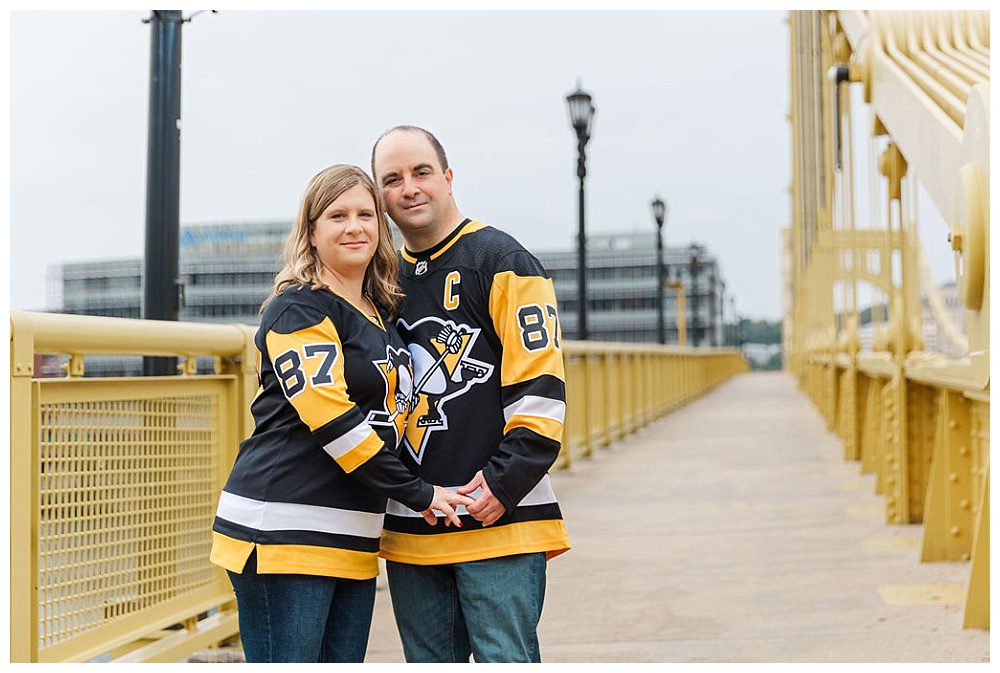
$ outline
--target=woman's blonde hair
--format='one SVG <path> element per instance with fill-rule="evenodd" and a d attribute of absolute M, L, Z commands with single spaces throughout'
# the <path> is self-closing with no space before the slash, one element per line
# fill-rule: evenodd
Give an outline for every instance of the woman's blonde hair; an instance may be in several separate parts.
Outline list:
<path fill-rule="evenodd" d="M 311 179 L 304 193 L 295 222 L 284 244 L 282 255 L 283 267 L 276 275 L 272 292 L 261 305 L 261 313 L 270 302 L 286 288 L 292 285 L 314 289 L 330 289 L 321 279 L 322 264 L 310 240 L 316 221 L 331 203 L 352 187 L 362 185 L 374 198 L 378 223 L 378 242 L 375 253 L 366 270 L 362 290 L 388 313 L 387 319 L 393 319 L 403 294 L 397 282 L 398 262 L 381 196 L 372 179 L 358 166 L 338 164 L 326 168 Z"/>

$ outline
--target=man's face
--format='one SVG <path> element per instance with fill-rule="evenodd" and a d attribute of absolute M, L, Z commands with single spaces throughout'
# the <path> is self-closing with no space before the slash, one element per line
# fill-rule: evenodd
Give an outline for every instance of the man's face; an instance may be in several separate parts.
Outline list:
<path fill-rule="evenodd" d="M 374 157 L 375 180 L 381 190 L 388 214 L 405 234 L 429 232 L 448 224 L 445 219 L 453 207 L 451 195 L 452 173 L 450 168 L 444 171 L 430 142 L 422 133 L 409 131 L 396 131 L 385 137 L 378 143 Z"/>

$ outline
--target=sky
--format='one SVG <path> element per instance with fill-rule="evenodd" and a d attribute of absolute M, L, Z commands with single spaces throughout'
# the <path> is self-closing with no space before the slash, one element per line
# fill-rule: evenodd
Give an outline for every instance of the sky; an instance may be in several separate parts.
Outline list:
<path fill-rule="evenodd" d="M 649 202 L 660 194 L 668 205 L 666 245 L 704 244 L 717 256 L 740 315 L 773 319 L 781 317 L 780 230 L 789 218 L 788 35 L 784 12 L 612 12 L 523 11 L 509 12 L 398 11 L 281 12 L 227 11 L 200 14 L 183 27 L 180 224 L 292 218 L 309 177 L 334 162 L 368 166 L 371 144 L 382 131 L 397 124 L 416 124 L 432 130 L 444 144 L 455 173 L 455 197 L 463 213 L 509 232 L 532 251 L 574 248 L 577 219 L 576 143 L 563 98 L 580 82 L 593 96 L 597 111 L 588 148 L 587 231 L 654 231 Z M 54 309 L 48 271 L 62 262 L 139 257 L 143 251 L 150 36 L 146 11 L 15 12 L 11 16 L 11 167 L 10 256 L 11 308 Z M 946 274 L 950 259 L 933 258 L 934 275 Z"/>

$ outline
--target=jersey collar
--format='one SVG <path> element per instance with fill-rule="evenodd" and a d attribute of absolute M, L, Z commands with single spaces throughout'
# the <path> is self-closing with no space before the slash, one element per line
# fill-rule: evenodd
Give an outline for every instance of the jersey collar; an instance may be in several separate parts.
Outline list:
<path fill-rule="evenodd" d="M 400 252 L 404 260 L 414 264 L 420 261 L 427 261 L 436 259 L 448 249 L 462 234 L 467 233 L 465 229 L 475 230 L 467 226 L 473 222 L 470 218 L 466 218 L 456 227 L 440 242 L 428 249 L 415 253 L 411 251 L 404 246 L 400 248 Z"/>

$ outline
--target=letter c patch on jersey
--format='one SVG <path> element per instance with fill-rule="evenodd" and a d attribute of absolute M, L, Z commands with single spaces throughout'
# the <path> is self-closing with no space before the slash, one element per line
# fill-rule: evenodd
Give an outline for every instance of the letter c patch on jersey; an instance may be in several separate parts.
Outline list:
<path fill-rule="evenodd" d="M 461 276 L 459 271 L 451 271 L 446 277 L 444 287 L 443 307 L 448 310 L 453 310 L 458 308 L 460 301 L 460 297 L 456 286 L 461 285 Z"/>

